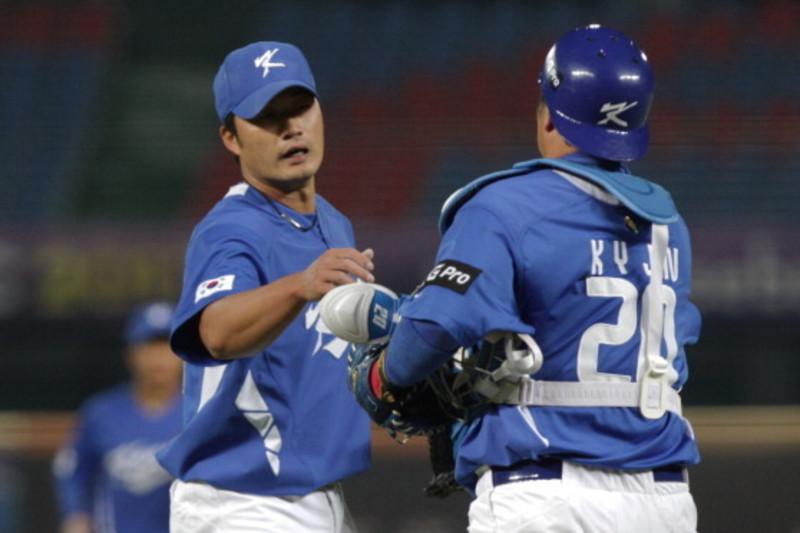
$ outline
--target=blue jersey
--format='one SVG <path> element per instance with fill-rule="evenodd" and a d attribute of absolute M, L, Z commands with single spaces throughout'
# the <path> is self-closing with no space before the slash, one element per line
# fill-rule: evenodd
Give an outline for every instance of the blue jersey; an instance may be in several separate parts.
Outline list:
<path fill-rule="evenodd" d="M 54 471 L 58 500 L 62 516 L 82 511 L 93 516 L 95 531 L 99 533 L 139 533 L 144 531 L 156 533 L 169 531 L 169 484 L 173 478 L 156 462 L 155 453 L 181 430 L 181 404 L 179 396 L 164 412 L 155 412 L 142 408 L 135 399 L 130 385 L 121 385 L 90 398 L 80 410 L 74 438 L 55 456 Z"/>
<path fill-rule="evenodd" d="M 313 228 L 302 232 L 279 215 L 260 191 L 243 183 L 233 187 L 194 230 L 187 252 L 183 291 L 175 313 L 171 342 L 173 350 L 186 361 L 184 385 L 184 430 L 158 457 L 171 474 L 185 481 L 201 480 L 221 489 L 261 495 L 303 495 L 369 467 L 370 439 L 369 418 L 359 407 L 346 387 L 346 354 L 350 345 L 332 335 L 319 318 L 318 302 L 310 303 L 271 345 L 254 356 L 223 363 L 212 358 L 199 339 L 198 320 L 200 312 L 213 301 L 235 293 L 251 290 L 307 268 L 326 249 L 355 246 L 350 222 L 321 197 L 316 197 L 316 215 L 302 215 L 280 204 L 281 211 Z"/>
<path fill-rule="evenodd" d="M 443 236 L 435 267 L 420 290 L 399 309 L 404 318 L 436 322 L 464 347 L 476 344 L 490 331 L 511 331 L 531 334 L 543 351 L 543 366 L 532 378 L 545 381 L 635 381 L 642 368 L 640 318 L 644 310 L 643 295 L 650 282 L 649 254 L 652 224 L 638 217 L 597 184 L 561 171 L 537 168 L 526 172 L 523 166 L 517 175 L 489 183 L 461 206 Z M 475 482 L 475 471 L 483 465 L 507 466 L 524 459 L 554 456 L 602 468 L 643 469 L 674 464 L 692 465 L 700 460 L 690 423 L 673 411 L 656 420 L 643 418 L 636 407 L 574 407 L 493 405 L 487 412 L 462 429 L 458 438 L 456 478 L 468 487 Z M 684 345 L 697 341 L 701 315 L 690 301 L 691 254 L 689 234 L 683 220 L 668 224 L 669 237 L 664 266 L 664 292 L 669 293 L 661 354 L 671 362 L 670 385 L 679 391 L 688 375 Z M 601 163 L 585 154 L 574 154 L 563 159 L 595 169 Z M 399 363 L 387 358 L 387 368 Z"/>

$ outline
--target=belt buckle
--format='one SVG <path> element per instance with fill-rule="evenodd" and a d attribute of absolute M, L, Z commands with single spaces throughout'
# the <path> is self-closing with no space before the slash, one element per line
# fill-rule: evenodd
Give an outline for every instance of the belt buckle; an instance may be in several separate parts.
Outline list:
<path fill-rule="evenodd" d="M 503 484 L 529 481 L 562 479 L 563 461 L 551 458 L 546 458 L 538 460 L 526 460 L 518 462 L 506 467 L 492 467 L 491 471 L 493 486 L 498 486 Z"/>

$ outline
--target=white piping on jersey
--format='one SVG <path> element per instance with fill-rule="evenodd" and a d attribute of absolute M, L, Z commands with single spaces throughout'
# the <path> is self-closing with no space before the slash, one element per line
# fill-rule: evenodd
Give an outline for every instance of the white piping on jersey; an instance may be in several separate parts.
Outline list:
<path fill-rule="evenodd" d="M 201 395 L 197 409 L 198 413 L 208 401 L 217 391 L 224 375 L 227 365 L 220 365 L 216 366 L 204 367 L 201 388 Z"/>
<path fill-rule="evenodd" d="M 280 469 L 280 460 L 279 453 L 282 446 L 282 438 L 275 422 L 274 417 L 254 381 L 251 371 L 248 371 L 243 384 L 236 399 L 235 404 L 245 417 L 257 430 L 263 439 L 266 458 L 275 476 L 278 476 Z"/>
<path fill-rule="evenodd" d="M 544 443 L 546 447 L 550 446 L 549 440 L 542 435 L 538 429 L 538 428 L 531 412 L 528 408 L 520 405 L 516 408 L 526 423 L 539 439 Z"/>
<path fill-rule="evenodd" d="M 225 195 L 225 199 L 230 196 L 244 195 L 249 187 L 249 185 L 245 182 L 241 182 L 237 184 L 229 188 L 229 189 Z"/>
<path fill-rule="evenodd" d="M 621 202 L 614 196 L 601 187 L 586 180 L 560 170 L 554 170 L 554 172 L 568 181 L 589 195 L 605 203 L 612 205 L 619 205 Z"/>

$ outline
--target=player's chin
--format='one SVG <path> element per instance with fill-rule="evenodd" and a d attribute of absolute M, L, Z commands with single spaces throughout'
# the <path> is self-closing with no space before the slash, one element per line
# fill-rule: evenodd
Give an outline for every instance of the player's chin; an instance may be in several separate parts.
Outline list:
<path fill-rule="evenodd" d="M 285 175 L 288 180 L 295 180 L 306 181 L 315 176 L 321 165 L 321 160 L 317 158 L 308 158 L 308 159 L 298 164 L 291 164 L 286 169 Z"/>
<path fill-rule="evenodd" d="M 299 190 L 307 186 L 316 173 L 314 172 L 296 172 L 292 173 L 286 173 L 279 178 L 274 178 L 268 180 L 271 185 L 284 192 L 287 193 Z"/>

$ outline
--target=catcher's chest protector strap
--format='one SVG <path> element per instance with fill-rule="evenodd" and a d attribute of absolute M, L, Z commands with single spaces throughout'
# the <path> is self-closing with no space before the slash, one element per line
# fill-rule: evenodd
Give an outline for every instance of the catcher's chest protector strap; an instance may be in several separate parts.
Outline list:
<path fill-rule="evenodd" d="M 541 366 L 543 355 L 535 340 L 527 334 L 506 333 L 504 345 L 506 360 L 497 370 L 476 380 L 473 389 L 488 398 L 491 402 L 499 404 L 529 406 L 587 407 L 638 407 L 645 418 L 659 419 L 667 410 L 682 416 L 682 404 L 679 392 L 670 386 L 667 371 L 670 364 L 658 354 L 658 342 L 650 343 L 645 347 L 647 357 L 644 375 L 639 382 L 571 382 L 536 380 L 527 374 L 535 374 Z M 526 342 L 523 350 L 513 350 L 513 338 L 518 338 Z M 520 362 L 528 359 L 532 362 L 530 366 L 510 365 L 516 368 L 506 368 L 508 363 Z M 655 318 L 653 322 L 663 324 L 663 318 Z M 658 330 L 656 338 L 660 339 L 661 332 Z M 525 352 L 531 354 L 529 358 L 524 357 Z M 652 301 L 661 301 L 653 297 Z"/>
<path fill-rule="evenodd" d="M 512 387 L 510 394 L 496 403 L 511 405 L 541 406 L 582 407 L 642 407 L 642 391 L 645 391 L 644 408 L 659 409 L 662 415 L 664 411 L 670 411 L 682 415 L 682 403 L 679 393 L 670 387 L 658 387 L 655 392 L 645 385 L 637 383 L 595 382 L 591 383 L 542 381 L 525 378 Z"/>
<path fill-rule="evenodd" d="M 559 169 L 586 179 L 603 187 L 634 213 L 647 220 L 661 224 L 667 224 L 677 221 L 678 213 L 670 194 L 661 186 L 633 175 L 620 172 L 613 172 L 574 163 L 563 159 L 542 158 L 518 163 L 510 169 L 486 175 L 475 180 L 454 192 L 444 203 L 439 220 L 439 229 L 442 235 L 451 224 L 458 209 L 477 193 L 480 189 L 493 182 L 543 169 Z"/>

